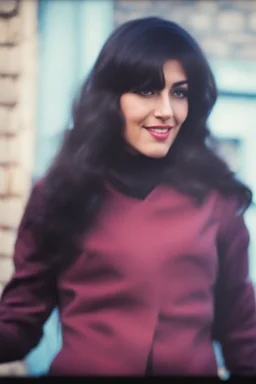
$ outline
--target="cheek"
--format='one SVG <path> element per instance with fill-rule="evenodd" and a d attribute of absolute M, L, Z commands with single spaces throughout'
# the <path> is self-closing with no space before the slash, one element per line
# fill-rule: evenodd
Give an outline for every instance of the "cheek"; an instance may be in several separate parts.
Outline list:
<path fill-rule="evenodd" d="M 137 125 L 143 122 L 143 121 L 147 116 L 150 112 L 150 106 L 147 104 L 149 103 L 141 102 L 137 96 L 130 94 L 126 94 L 122 96 L 121 95 L 120 103 L 120 107 L 127 126 L 136 125 L 137 123 Z"/>
<path fill-rule="evenodd" d="M 123 115 L 125 120 L 125 124 L 126 130 L 131 131 L 134 129 L 134 130 L 139 127 L 143 125 L 143 121 L 146 119 L 147 115 L 147 111 L 145 111 L 145 108 L 138 108 L 138 106 L 132 105 L 134 106 L 130 106 L 126 113 L 123 113 Z"/>
<path fill-rule="evenodd" d="M 177 109 L 176 112 L 177 114 L 176 115 L 181 123 L 183 123 L 186 119 L 188 115 L 188 103 L 184 101 L 184 103 L 180 104 Z"/>

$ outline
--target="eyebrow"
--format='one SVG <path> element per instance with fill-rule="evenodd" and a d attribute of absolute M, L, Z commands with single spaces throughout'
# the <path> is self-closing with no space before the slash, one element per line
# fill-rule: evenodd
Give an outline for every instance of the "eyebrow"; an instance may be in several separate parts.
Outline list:
<path fill-rule="evenodd" d="M 177 87 L 183 85 L 188 84 L 188 81 L 186 80 L 182 80 L 184 81 L 180 81 L 173 84 L 173 87 Z"/>

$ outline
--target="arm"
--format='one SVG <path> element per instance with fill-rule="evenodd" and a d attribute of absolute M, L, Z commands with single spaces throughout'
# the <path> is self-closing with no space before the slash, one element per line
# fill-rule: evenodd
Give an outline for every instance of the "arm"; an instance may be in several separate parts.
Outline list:
<path fill-rule="evenodd" d="M 38 256 L 33 235 L 33 226 L 30 225 L 30 219 L 31 215 L 39 214 L 38 209 L 40 204 L 38 204 L 39 198 L 40 186 L 38 185 L 33 189 L 18 230 L 14 251 L 14 273 L 11 279 L 4 289 L 1 300 L 0 307 L 0 363 L 8 362 L 22 359 L 39 341 L 42 335 L 42 330 L 44 324 L 57 302 L 56 295 L 55 281 L 53 272 L 47 264 Z"/>
<path fill-rule="evenodd" d="M 248 255 L 249 235 L 242 215 L 236 215 L 234 202 L 229 202 L 221 207 L 222 215 L 218 241 L 219 257 L 219 274 L 216 286 L 216 294 L 215 319 L 213 337 L 221 343 L 226 366 L 232 375 L 256 375 L 256 315 L 255 294 L 253 286 L 249 279 L 249 264 Z"/>

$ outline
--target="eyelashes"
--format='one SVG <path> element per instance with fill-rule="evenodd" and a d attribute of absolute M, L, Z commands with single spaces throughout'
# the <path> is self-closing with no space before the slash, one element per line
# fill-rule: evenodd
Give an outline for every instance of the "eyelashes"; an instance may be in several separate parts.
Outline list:
<path fill-rule="evenodd" d="M 183 87 L 181 88 L 176 88 L 171 91 L 171 95 L 180 99 L 183 99 L 188 97 L 188 89 Z M 159 94 L 160 91 L 155 91 L 149 88 L 142 88 L 132 91 L 135 93 L 142 96 L 147 97 Z"/>
<path fill-rule="evenodd" d="M 188 94 L 188 89 L 186 88 L 181 88 L 179 89 L 175 89 L 174 91 L 174 95 L 175 95 L 179 98 L 187 98 Z"/>
<path fill-rule="evenodd" d="M 156 94 L 157 92 L 150 89 L 142 89 L 138 90 L 135 92 L 143 96 L 150 96 Z"/>

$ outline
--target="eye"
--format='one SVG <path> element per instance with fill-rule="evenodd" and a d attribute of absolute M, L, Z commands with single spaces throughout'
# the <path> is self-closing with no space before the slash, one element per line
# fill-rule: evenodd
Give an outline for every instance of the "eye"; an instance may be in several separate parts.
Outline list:
<path fill-rule="evenodd" d="M 173 93 L 174 95 L 175 96 L 182 99 L 185 98 L 187 98 L 188 94 L 188 90 L 187 88 L 183 88 L 181 89 L 175 89 Z"/>
<path fill-rule="evenodd" d="M 150 96 L 154 94 L 154 91 L 150 89 L 138 89 L 136 93 L 140 94 L 138 95 L 146 96 Z"/>

